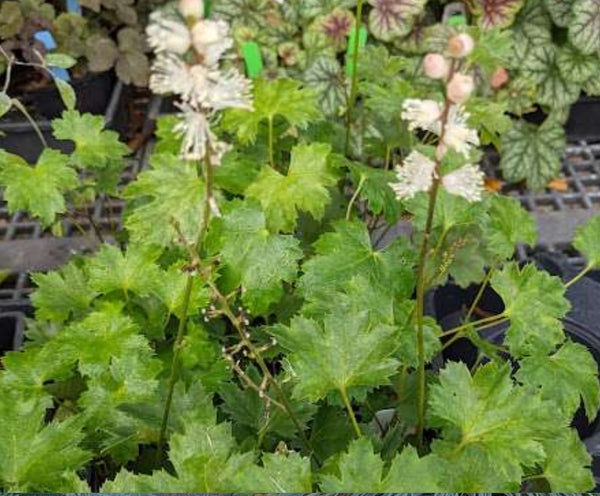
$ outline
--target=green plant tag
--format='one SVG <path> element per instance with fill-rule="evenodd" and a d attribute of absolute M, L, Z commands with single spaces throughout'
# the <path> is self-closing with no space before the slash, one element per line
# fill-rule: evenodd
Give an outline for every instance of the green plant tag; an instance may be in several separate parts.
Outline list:
<path fill-rule="evenodd" d="M 263 63 L 259 45 L 253 41 L 252 41 L 242 43 L 242 52 L 245 63 L 247 76 L 251 78 L 256 78 L 261 75 L 263 68 Z"/>
<path fill-rule="evenodd" d="M 457 14 L 450 16 L 447 21 L 447 24 L 451 26 L 459 26 L 466 25 L 467 21 L 465 15 L 461 14 Z"/>
<path fill-rule="evenodd" d="M 204 0 L 204 18 L 209 18 L 211 14 L 212 8 L 212 0 Z"/>
<path fill-rule="evenodd" d="M 356 30 L 352 30 L 349 39 L 347 48 L 346 65 L 346 72 L 348 76 L 352 76 L 354 73 L 354 62 L 353 58 L 356 41 Z M 367 37 L 367 31 L 365 27 L 361 26 L 359 30 L 359 38 L 358 42 L 359 50 L 366 45 Z"/>

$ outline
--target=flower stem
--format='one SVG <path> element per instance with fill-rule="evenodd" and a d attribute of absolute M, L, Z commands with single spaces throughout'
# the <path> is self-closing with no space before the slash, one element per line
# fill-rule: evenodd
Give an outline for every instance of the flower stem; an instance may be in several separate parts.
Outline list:
<path fill-rule="evenodd" d="M 340 388 L 339 390 L 346 408 L 353 427 L 355 433 L 358 438 L 362 437 L 362 433 L 357 421 L 349 398 L 347 393 L 346 388 Z"/>
<path fill-rule="evenodd" d="M 367 179 L 366 175 L 361 175 L 359 183 L 349 203 L 347 210 L 345 219 L 348 221 L 350 218 L 353 205 L 358 197 L 363 186 Z"/>
<path fill-rule="evenodd" d="M 272 168 L 275 168 L 274 157 L 274 128 L 273 117 L 269 115 L 268 122 L 268 143 L 269 159 L 269 163 Z"/>
<path fill-rule="evenodd" d="M 488 271 L 484 279 L 481 284 L 477 294 L 470 307 L 468 311 L 464 321 L 467 322 L 469 321 L 476 307 L 484 293 L 485 290 L 492 277 L 494 272 L 494 268 L 492 266 Z"/>
<path fill-rule="evenodd" d="M 568 288 L 577 282 L 581 279 L 589 272 L 594 268 L 593 264 L 588 264 L 582 271 L 565 284 L 565 287 Z"/>
<path fill-rule="evenodd" d="M 444 332 L 439 336 L 443 337 L 446 336 L 451 335 L 464 330 L 470 327 L 474 327 L 476 329 L 483 325 L 487 325 L 488 323 L 492 323 L 496 324 L 506 319 L 505 312 L 493 315 L 489 317 L 473 322 L 467 322 L 459 326 Z"/>
<path fill-rule="evenodd" d="M 350 95 L 347 107 L 346 116 L 346 129 L 345 152 L 346 157 L 349 154 L 351 129 L 353 118 L 353 112 L 357 97 L 358 87 L 358 59 L 360 44 L 360 31 L 362 20 L 362 13 L 364 0 L 358 0 L 356 11 L 354 42 L 352 57 L 353 57 L 353 70 Z"/>

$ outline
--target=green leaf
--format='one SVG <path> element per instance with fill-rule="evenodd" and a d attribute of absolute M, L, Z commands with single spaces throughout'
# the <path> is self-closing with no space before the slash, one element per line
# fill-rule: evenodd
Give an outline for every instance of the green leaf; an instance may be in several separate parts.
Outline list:
<path fill-rule="evenodd" d="M 289 79 L 277 79 L 272 81 L 262 80 L 257 80 L 254 85 L 254 99 L 253 103 L 254 111 L 248 111 L 240 109 L 229 110 L 225 115 L 222 124 L 225 130 L 235 133 L 240 142 L 247 144 L 254 143 L 259 131 L 259 124 L 264 121 L 273 121 L 276 116 L 281 116 L 292 126 L 304 129 L 312 122 L 319 120 L 321 115 L 316 105 L 315 95 L 313 91 L 302 87 L 300 82 Z"/>
<path fill-rule="evenodd" d="M 555 25 L 562 27 L 568 27 L 572 21 L 572 16 L 573 0 L 544 0 L 544 4 L 551 17 Z"/>
<path fill-rule="evenodd" d="M 244 491 L 248 488 L 259 488 L 261 492 L 278 493 L 309 493 L 312 489 L 312 478 L 310 462 L 309 458 L 303 458 L 300 454 L 292 452 L 286 455 L 275 453 L 263 453 L 262 458 L 262 467 L 254 466 L 238 474 L 235 478 L 234 485 Z"/>
<path fill-rule="evenodd" d="M 67 110 L 74 110 L 76 103 L 76 96 L 75 92 L 73 88 L 70 84 L 63 80 L 58 78 L 54 78 L 55 85 L 59 91 L 62 100 Z"/>
<path fill-rule="evenodd" d="M 0 430 L 0 485 L 6 492 L 51 492 L 70 491 L 74 492 L 89 491 L 85 483 L 77 477 L 76 472 L 91 458 L 91 454 L 79 447 L 84 438 L 81 417 L 72 417 L 62 422 L 54 421 L 49 423 L 45 422 L 47 409 L 53 405 L 48 397 L 25 397 L 3 388 L 0 403 L 0 422 L 2 426 Z"/>
<path fill-rule="evenodd" d="M 246 190 L 257 178 L 261 169 L 261 164 L 258 160 L 238 152 L 232 151 L 224 156 L 219 166 L 214 170 L 214 180 L 216 186 L 236 195 L 243 195 Z M 180 150 L 178 146 L 176 153 Z"/>
<path fill-rule="evenodd" d="M 578 50 L 571 45 L 568 44 L 559 48 L 556 61 L 563 78 L 578 83 L 583 83 L 600 73 L 600 57 L 596 54 L 587 55 Z"/>
<path fill-rule="evenodd" d="M 416 326 L 412 323 L 411 314 L 407 314 L 405 318 L 410 324 L 405 327 L 400 334 L 398 355 L 401 360 L 403 365 L 405 365 L 417 368 L 419 363 L 418 356 L 417 331 Z M 436 356 L 441 350 L 441 346 L 440 337 L 442 330 L 435 320 L 429 317 L 424 317 L 423 322 L 424 346 L 424 356 L 427 363 Z"/>
<path fill-rule="evenodd" d="M 341 108 L 346 104 L 346 90 L 342 76 L 342 69 L 338 61 L 332 57 L 320 56 L 311 63 L 304 74 L 304 80 L 308 88 L 315 92 L 319 107 L 327 115 L 339 115 Z"/>
<path fill-rule="evenodd" d="M 32 275 L 32 280 L 38 287 L 31 297 L 32 302 L 36 310 L 36 315 L 38 319 L 62 323 L 71 316 L 80 316 L 85 314 L 89 311 L 91 303 L 98 294 L 89 286 L 86 272 L 74 263 L 69 263 L 60 270 L 46 274 L 38 273 Z"/>
<path fill-rule="evenodd" d="M 493 255 L 503 260 L 513 257 L 516 245 L 520 243 L 525 243 L 531 247 L 535 246 L 537 238 L 537 230 L 535 221 L 531 214 L 524 209 L 518 200 L 500 195 L 494 195 L 490 197 L 489 218 L 483 230 L 487 248 Z"/>
<path fill-rule="evenodd" d="M 584 225 L 577 228 L 575 234 L 573 245 L 578 251 L 584 255 L 590 265 L 598 267 L 600 264 L 600 216 L 595 216 Z"/>
<path fill-rule="evenodd" d="M 388 474 L 384 477 L 384 463 L 379 454 L 375 454 L 370 441 L 366 437 L 353 441 L 346 453 L 342 455 L 337 467 L 337 474 L 326 474 L 321 477 L 320 487 L 322 491 L 331 493 L 346 492 L 388 493 L 422 491 L 436 492 L 440 490 L 440 460 L 431 455 L 419 459 L 414 447 L 407 447 L 399 454 L 393 460 Z"/>
<path fill-rule="evenodd" d="M 187 273 L 178 265 L 173 265 L 167 270 L 160 273 L 159 277 L 160 283 L 156 285 L 156 294 L 166 307 L 169 313 L 176 316 L 181 320 L 183 310 L 185 295 L 185 290 L 187 283 Z M 200 309 L 207 307 L 210 301 L 210 290 L 205 286 L 200 278 L 195 278 L 192 285 L 192 290 L 188 306 L 187 316 L 193 316 L 198 314 Z"/>
<path fill-rule="evenodd" d="M 373 7 L 369 15 L 369 24 L 370 32 L 377 38 L 383 41 L 390 41 L 395 38 L 399 38 L 409 34 L 413 26 L 415 18 L 422 12 L 426 4 L 426 0 L 368 0 L 368 3 Z"/>
<path fill-rule="evenodd" d="M 127 299 L 129 294 L 133 293 L 139 296 L 146 296 L 152 293 L 161 280 L 158 267 L 154 264 L 160 253 L 158 249 L 132 244 L 124 254 L 119 247 L 108 245 L 103 245 L 95 256 L 89 262 L 88 266 L 90 287 L 102 294 L 109 294 L 113 292 L 119 292 Z"/>
<path fill-rule="evenodd" d="M 0 38 L 7 40 L 19 34 L 25 21 L 19 5 L 19 1 L 5 1 L 0 8 Z"/>
<path fill-rule="evenodd" d="M 570 308 L 569 302 L 565 297 L 565 288 L 561 280 L 543 271 L 539 271 L 535 266 L 530 264 L 525 266 L 521 269 L 516 263 L 508 263 L 501 271 L 495 272 L 491 280 L 492 287 L 501 297 L 505 306 L 504 312 L 510 319 L 511 323 L 507 333 L 505 341 L 513 355 L 519 357 L 530 355 L 546 355 L 554 350 L 557 345 L 564 341 L 563 327 L 560 319 L 566 315 Z"/>
<path fill-rule="evenodd" d="M 329 163 L 331 149 L 330 145 L 318 143 L 307 145 L 298 145 L 292 150 L 291 163 L 286 177 L 269 166 L 265 166 L 254 183 L 250 185 L 246 191 L 246 196 L 259 200 L 265 213 L 269 229 L 273 232 L 291 232 L 295 229 L 298 216 L 300 211 L 308 212 L 317 220 L 321 219 L 330 200 L 330 195 L 328 188 L 336 184 L 337 179 Z"/>
<path fill-rule="evenodd" d="M 500 165 L 504 178 L 510 182 L 518 182 L 525 179 L 529 188 L 533 190 L 542 190 L 550 180 L 558 176 L 561 168 L 560 158 L 566 143 L 564 128 L 559 124 L 548 120 L 540 128 L 532 124 L 520 122 L 503 136 L 501 148 L 501 160 Z"/>
<path fill-rule="evenodd" d="M 498 149 L 500 145 L 500 138 L 513 127 L 512 119 L 507 115 L 508 107 L 506 102 L 495 102 L 486 98 L 478 97 L 472 97 L 465 104 L 465 109 L 470 115 L 468 121 L 470 126 L 475 129 L 480 130 L 481 139 L 484 144 L 492 143 Z"/>
<path fill-rule="evenodd" d="M 567 417 L 573 417 L 579 406 L 582 398 L 585 406 L 587 416 L 590 422 L 594 420 L 600 407 L 600 386 L 598 382 L 598 367 L 593 357 L 587 349 L 582 345 L 567 341 L 554 353 L 548 356 L 538 355 L 521 359 L 517 377 L 520 382 L 541 389 L 542 398 L 555 402 L 564 412 Z"/>
<path fill-rule="evenodd" d="M 540 398 L 513 384 L 508 364 L 489 363 L 479 368 L 473 377 L 464 363 L 449 362 L 440 373 L 440 382 L 431 387 L 429 410 L 433 423 L 442 429 L 442 439 L 434 441 L 432 447 L 433 453 L 450 461 L 448 476 L 443 487 L 456 491 L 477 492 L 485 489 L 494 491 L 519 490 L 525 467 L 531 467 L 545 460 L 546 454 L 540 441 L 551 438 L 563 428 L 565 420 L 554 412 L 551 406 L 542 402 Z"/>
<path fill-rule="evenodd" d="M 527 64 L 533 52 L 545 46 L 551 48 L 552 42 L 551 27 L 552 23 L 549 15 L 541 1 L 527 1 L 519 13 L 515 22 L 512 28 L 514 39 L 514 67 L 521 67 Z"/>
<path fill-rule="evenodd" d="M 267 312 L 271 304 L 277 302 L 283 294 L 282 281 L 292 283 L 297 277 L 298 261 L 302 256 L 298 240 L 291 236 L 270 234 L 266 227 L 265 216 L 257 206 L 236 200 L 229 204 L 222 217 L 213 220 L 207 242 L 214 253 L 219 253 L 222 261 L 229 272 L 228 277 L 231 287 L 241 286 L 243 293 L 242 299 L 252 313 L 261 314 Z"/>
<path fill-rule="evenodd" d="M 591 54 L 600 50 L 600 36 L 597 34 L 600 33 L 600 0 L 574 0 L 572 10 L 573 19 L 569 26 L 569 39 L 574 46 L 586 54 Z"/>
<path fill-rule="evenodd" d="M 79 187 L 79 180 L 75 171 L 68 166 L 68 157 L 58 151 L 46 148 L 42 153 L 35 167 L 31 167 L 22 158 L 0 150 L 0 185 L 5 186 L 4 199 L 8 204 L 9 211 L 13 213 L 19 210 L 26 210 L 39 219 L 43 227 L 47 227 L 54 223 L 57 215 L 66 212 L 66 208 L 64 194 Z"/>
<path fill-rule="evenodd" d="M 596 484 L 590 467 L 592 460 L 590 455 L 574 430 L 565 431 L 562 435 L 544 441 L 544 448 L 548 456 L 542 467 L 543 471 L 541 475 L 547 480 L 552 491 L 579 492 L 592 491 Z"/>
<path fill-rule="evenodd" d="M 513 22 L 516 14 L 522 7 L 524 0 L 475 0 L 475 12 L 479 19 L 479 22 L 484 29 L 499 28 L 504 28 L 510 26 Z"/>
<path fill-rule="evenodd" d="M 119 51 L 116 43 L 110 38 L 104 35 L 97 33 L 90 36 L 86 41 L 86 46 L 85 55 L 88 61 L 88 65 L 91 72 L 104 72 L 113 68 L 119 56 Z"/>
<path fill-rule="evenodd" d="M 123 194 L 126 199 L 134 202 L 135 207 L 125 219 L 125 226 L 130 232 L 133 242 L 169 246 L 177 239 L 178 234 L 172 222 L 177 222 L 181 232 L 188 242 L 194 242 L 198 235 L 203 214 L 204 182 L 199 178 L 195 164 L 181 159 L 174 155 L 159 154 L 152 157 L 150 170 L 142 172 L 134 182 L 127 186 Z"/>
<path fill-rule="evenodd" d="M 51 66 L 66 69 L 70 68 L 77 64 L 77 60 L 73 57 L 67 54 L 59 53 L 50 53 L 45 56 L 46 63 Z"/>
<path fill-rule="evenodd" d="M 345 288 L 348 282 L 356 276 L 363 276 L 376 287 L 387 288 L 400 298 L 409 298 L 414 288 L 414 275 L 413 270 L 414 254 L 405 241 L 400 238 L 384 249 L 379 251 L 372 248 L 368 230 L 362 222 L 354 221 L 340 221 L 333 224 L 335 231 L 323 234 L 315 244 L 316 255 L 303 265 L 303 275 L 300 280 L 299 289 L 303 296 L 310 301 L 331 297 L 333 293 Z"/>
<path fill-rule="evenodd" d="M 0 118 L 4 116 L 5 114 L 9 112 L 12 107 L 12 99 L 4 92 L 0 92 Z"/>
<path fill-rule="evenodd" d="M 326 397 L 328 393 L 335 391 L 346 392 L 351 395 L 357 387 L 373 387 L 389 384 L 389 377 L 395 373 L 399 363 L 393 356 L 397 346 L 398 329 L 388 325 L 380 325 L 370 326 L 367 311 L 356 314 L 331 314 L 325 318 L 323 324 L 303 317 L 295 317 L 289 327 L 278 327 L 272 331 L 284 349 L 288 350 L 289 374 L 297 380 L 294 387 L 294 397 L 316 401 Z"/>

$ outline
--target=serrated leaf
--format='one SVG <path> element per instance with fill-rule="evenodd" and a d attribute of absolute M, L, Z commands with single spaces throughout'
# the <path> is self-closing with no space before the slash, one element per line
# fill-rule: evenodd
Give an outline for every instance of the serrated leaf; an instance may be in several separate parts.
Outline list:
<path fill-rule="evenodd" d="M 600 266 L 600 216 L 595 216 L 583 226 L 578 227 L 575 234 L 573 245 L 577 250 L 585 256 L 589 264 L 595 266 Z"/>
<path fill-rule="evenodd" d="M 254 143 L 259 130 L 259 124 L 264 121 L 274 120 L 277 115 L 283 117 L 289 125 L 304 129 L 311 123 L 319 119 L 321 115 L 316 105 L 316 99 L 313 91 L 302 87 L 300 82 L 289 79 L 280 79 L 269 81 L 261 79 L 255 82 L 253 94 L 254 98 L 253 105 L 254 111 L 250 112 L 242 109 L 233 109 L 226 112 L 223 121 L 224 129 L 236 134 L 238 139 L 245 144 Z"/>
<path fill-rule="evenodd" d="M 522 7 L 524 0 L 475 0 L 475 12 L 479 19 L 479 23 L 484 29 L 499 28 L 504 28 L 510 26 L 513 22 L 516 14 Z"/>
<path fill-rule="evenodd" d="M 86 41 L 86 48 L 85 53 L 90 71 L 95 72 L 104 72 L 113 68 L 119 56 L 119 51 L 115 42 L 111 39 L 103 35 L 97 34 L 92 34 Z"/>
<path fill-rule="evenodd" d="M 74 263 L 69 263 L 59 271 L 46 274 L 38 273 L 32 275 L 32 280 L 37 286 L 36 291 L 32 294 L 31 299 L 36 310 L 36 315 L 38 319 L 60 322 L 66 321 L 71 315 L 76 316 L 83 315 L 89 311 L 90 305 L 97 295 L 95 291 L 89 287 L 86 273 Z"/>
<path fill-rule="evenodd" d="M 406 321 L 410 322 L 402 331 L 399 338 L 399 342 L 400 346 L 397 355 L 401 360 L 403 365 L 417 368 L 419 363 L 418 356 L 417 329 L 410 315 L 406 315 Z M 441 343 L 439 338 L 442 332 L 441 328 L 433 318 L 428 317 L 424 317 L 423 321 L 424 347 L 424 356 L 427 363 L 436 356 L 441 350 Z"/>
<path fill-rule="evenodd" d="M 542 398 L 555 402 L 564 412 L 567 417 L 573 417 L 578 408 L 582 398 L 587 416 L 590 423 L 594 420 L 600 407 L 600 386 L 598 382 L 598 367 L 591 353 L 582 345 L 567 341 L 554 353 L 548 356 L 538 355 L 521 359 L 517 376 L 518 380 L 523 383 L 541 389 Z"/>
<path fill-rule="evenodd" d="M 54 81 L 63 102 L 67 110 L 74 110 L 76 103 L 76 96 L 75 92 L 73 88 L 70 84 L 63 80 L 55 77 Z"/>
<path fill-rule="evenodd" d="M 162 271 L 159 276 L 160 284 L 156 285 L 156 294 L 161 301 L 166 307 L 169 313 L 181 319 L 185 296 L 185 288 L 187 284 L 187 274 L 177 264 L 164 271 Z M 193 316 L 198 314 L 200 309 L 206 307 L 210 301 L 210 291 L 202 282 L 200 278 L 195 278 L 192 284 L 192 289 L 190 298 L 188 302 L 188 311 L 187 316 Z"/>
<path fill-rule="evenodd" d="M 508 113 L 508 104 L 505 102 L 495 102 L 486 98 L 474 97 L 468 100 L 465 104 L 465 109 L 469 115 L 468 123 L 473 128 L 480 131 L 481 139 L 482 143 L 486 144 L 493 143 L 498 149 L 500 145 L 500 138 L 513 127 L 513 122 Z"/>
<path fill-rule="evenodd" d="M 227 278 L 230 285 L 234 287 L 242 286 L 243 294 L 242 298 L 253 314 L 261 314 L 267 312 L 271 304 L 277 302 L 283 294 L 282 282 L 292 283 L 297 277 L 298 261 L 302 256 L 298 240 L 291 236 L 270 234 L 266 227 L 265 217 L 258 206 L 236 200 L 230 204 L 222 217 L 213 221 L 207 242 L 214 252 L 219 254 L 229 273 Z"/>
<path fill-rule="evenodd" d="M 131 292 L 140 296 L 146 296 L 152 293 L 160 280 L 160 272 L 155 262 L 161 252 L 154 248 L 132 244 L 124 254 L 119 247 L 108 245 L 103 245 L 95 256 L 88 262 L 89 280 L 90 287 L 102 294 L 109 294 L 113 292 L 119 292 L 127 299 Z"/>
<path fill-rule="evenodd" d="M 4 92 L 0 92 L 0 118 L 4 116 L 12 107 L 12 99 Z"/>
<path fill-rule="evenodd" d="M 551 179 L 555 178 L 559 174 L 561 167 L 560 159 L 566 143 L 564 128 L 559 124 L 551 121 L 546 121 L 540 128 L 532 124 L 520 122 L 503 136 L 501 147 L 501 159 L 500 166 L 505 179 L 510 182 L 518 182 L 525 179 L 529 188 L 533 190 L 539 190 L 545 187 Z"/>
<path fill-rule="evenodd" d="M 414 18 L 422 12 L 427 0 L 368 0 L 370 5 L 373 7 L 369 15 L 369 29 L 374 36 L 384 41 L 390 41 L 394 38 L 398 38 L 406 35 L 411 31 L 414 22 Z"/>
<path fill-rule="evenodd" d="M 553 22 L 558 26 L 567 28 L 572 21 L 572 16 L 573 0 L 543 0 L 547 11 L 549 12 Z"/>
<path fill-rule="evenodd" d="M 526 65 L 531 53 L 535 50 L 539 50 L 543 46 L 552 46 L 551 24 L 551 20 L 549 15 L 541 1 L 527 1 L 519 13 L 515 22 L 512 28 L 514 39 L 514 43 L 515 67 Z"/>
<path fill-rule="evenodd" d="M 254 466 L 236 475 L 234 485 L 240 488 L 260 488 L 260 492 L 279 493 L 309 493 L 312 489 L 312 477 L 310 460 L 297 453 L 292 452 L 287 455 L 274 453 L 263 453 L 262 458 L 262 467 Z"/>
<path fill-rule="evenodd" d="M 600 73 L 600 56 L 597 54 L 585 55 L 571 45 L 568 44 L 559 48 L 556 57 L 556 62 L 561 73 L 564 79 L 570 80 L 577 83 L 583 83 Z"/>
<path fill-rule="evenodd" d="M 47 408 L 51 407 L 52 403 L 48 397 L 25 397 L 10 391 L 3 386 L 0 404 L 0 422 L 2 426 L 0 433 L 0 485 L 6 492 L 51 492 L 70 491 L 77 492 L 84 489 L 85 485 L 75 474 L 91 457 L 91 453 L 83 450 L 80 446 L 84 438 L 82 427 L 83 423 L 80 417 L 72 417 L 62 422 L 54 421 L 50 423 L 45 422 Z"/>
<path fill-rule="evenodd" d="M 532 247 L 536 245 L 537 231 L 535 220 L 520 204 L 519 200 L 499 195 L 493 195 L 490 199 L 489 220 L 484 226 L 483 231 L 488 251 L 500 259 L 505 260 L 512 257 L 517 244 L 524 243 Z"/>
<path fill-rule="evenodd" d="M 0 151 L 0 185 L 4 186 L 4 199 L 8 204 L 9 211 L 13 213 L 19 210 L 26 210 L 39 219 L 43 227 L 47 227 L 54 223 L 57 215 L 67 212 L 64 195 L 80 186 L 77 174 L 68 164 L 69 157 L 56 150 L 46 148 L 39 157 L 37 164 L 33 167 L 29 166 L 23 159 L 15 155 Z"/>
<path fill-rule="evenodd" d="M 127 84 L 132 84 L 139 87 L 147 87 L 150 73 L 150 64 L 147 56 L 142 51 L 126 51 L 121 53 L 116 61 L 115 70 L 120 80 Z"/>
<path fill-rule="evenodd" d="M 491 280 L 491 286 L 501 297 L 505 306 L 504 312 L 509 318 L 511 323 L 506 335 L 505 341 L 509 349 L 514 356 L 521 357 L 529 355 L 546 355 L 554 350 L 557 345 L 564 341 L 563 327 L 560 319 L 566 315 L 570 308 L 570 303 L 565 297 L 565 288 L 560 279 L 537 269 L 534 265 L 528 264 L 521 269 L 515 262 L 506 265 L 501 270 L 494 273 Z"/>
<path fill-rule="evenodd" d="M 352 395 L 355 388 L 374 387 L 390 383 L 388 378 L 395 373 L 399 363 L 393 356 L 397 343 L 398 328 L 381 324 L 370 327 L 367 311 L 352 315 L 331 314 L 321 323 L 302 317 L 294 317 L 289 328 L 281 326 L 272 330 L 281 346 L 288 351 L 287 358 L 289 362 L 288 372 L 295 380 L 293 397 L 315 401 L 324 398 L 331 392 L 337 391 L 344 394 Z"/>
<path fill-rule="evenodd" d="M 360 191 L 360 197 L 365 198 L 368 202 L 369 207 L 374 214 L 379 215 L 383 215 L 388 222 L 393 223 L 397 221 L 402 211 L 402 207 L 390 186 L 396 179 L 396 175 L 393 171 L 369 167 L 359 163 L 355 162 L 349 164 L 349 168 L 352 176 L 352 180 L 355 188 L 357 189 L 362 180 L 364 182 Z"/>
<path fill-rule="evenodd" d="M 572 44 L 585 54 L 591 54 L 600 50 L 600 0 L 574 0 L 572 10 L 572 20 L 569 26 L 569 38 Z"/>
<path fill-rule="evenodd" d="M 126 199 L 137 203 L 132 211 L 126 216 L 125 225 L 129 231 L 134 242 L 164 246 L 170 246 L 179 234 L 173 225 L 174 221 L 178 223 L 180 231 L 188 241 L 194 242 L 198 235 L 202 220 L 205 189 L 203 180 L 199 177 L 195 163 L 180 159 L 177 155 L 159 154 L 152 157 L 150 165 L 151 169 L 140 174 L 136 181 L 127 186 L 123 194 Z"/>
<path fill-rule="evenodd" d="M 297 145 L 291 152 L 291 162 L 287 175 L 283 175 L 269 166 L 264 167 L 256 181 L 250 185 L 246 191 L 247 197 L 257 199 L 261 204 L 267 220 L 267 225 L 272 232 L 291 232 L 295 229 L 298 216 L 301 211 L 310 213 L 313 218 L 320 220 L 325 212 L 325 208 L 330 200 L 330 194 L 328 188 L 336 184 L 337 180 L 329 163 L 331 149 L 330 145 L 318 143 Z"/>
<path fill-rule="evenodd" d="M 338 474 L 328 474 L 321 476 L 320 490 L 332 493 L 364 491 L 368 493 L 380 492 L 385 493 L 424 491 L 436 492 L 440 490 L 441 481 L 440 461 L 433 454 L 419 459 L 414 447 L 405 447 L 393 460 L 389 471 L 385 477 L 384 463 L 380 455 L 374 453 L 372 444 L 366 437 L 353 441 L 346 453 L 342 455 L 337 467 Z"/>
<path fill-rule="evenodd" d="M 314 301 L 323 298 L 328 298 L 335 292 L 345 288 L 348 282 L 355 277 L 363 276 L 375 286 L 383 286 L 399 297 L 409 297 L 412 293 L 414 285 L 413 265 L 414 261 L 414 253 L 401 238 L 382 250 L 373 250 L 367 227 L 361 222 L 338 221 L 334 225 L 335 232 L 322 234 L 315 244 L 316 255 L 302 265 L 304 273 L 299 282 L 299 290 L 307 300 Z"/>
<path fill-rule="evenodd" d="M 339 115 L 341 108 L 345 105 L 346 99 L 346 90 L 342 73 L 342 68 L 336 59 L 332 57 L 319 57 L 310 64 L 304 74 L 304 80 L 308 88 L 312 89 L 316 93 L 319 106 L 326 115 Z"/>

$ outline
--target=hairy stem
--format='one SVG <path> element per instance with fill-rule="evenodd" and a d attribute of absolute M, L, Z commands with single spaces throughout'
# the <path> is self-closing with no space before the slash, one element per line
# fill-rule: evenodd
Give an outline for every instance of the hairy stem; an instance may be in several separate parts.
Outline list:
<path fill-rule="evenodd" d="M 356 12 L 354 42 L 352 57 L 353 57 L 353 70 L 350 95 L 346 112 L 346 128 L 345 151 L 346 156 L 349 154 L 351 129 L 353 118 L 353 113 L 356 102 L 358 89 L 358 61 L 360 42 L 360 31 L 362 20 L 362 12 L 364 0 L 359 0 L 357 5 Z"/>
<path fill-rule="evenodd" d="M 481 284 L 477 294 L 470 307 L 464 320 L 465 322 L 469 321 L 479 302 L 484 293 L 484 292 L 492 277 L 494 272 L 494 268 L 492 266 L 488 271 L 484 279 Z"/>
<path fill-rule="evenodd" d="M 355 433 L 358 438 L 362 437 L 362 433 L 359 426 L 354 413 L 349 397 L 345 388 L 340 388 L 339 390 L 346 408 L 353 427 Z"/>
<path fill-rule="evenodd" d="M 594 264 L 588 264 L 582 271 L 565 284 L 565 287 L 568 288 L 577 282 L 581 279 L 594 268 Z"/>

